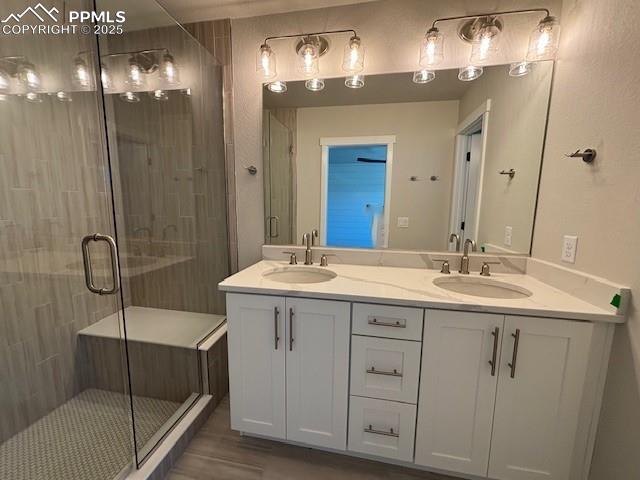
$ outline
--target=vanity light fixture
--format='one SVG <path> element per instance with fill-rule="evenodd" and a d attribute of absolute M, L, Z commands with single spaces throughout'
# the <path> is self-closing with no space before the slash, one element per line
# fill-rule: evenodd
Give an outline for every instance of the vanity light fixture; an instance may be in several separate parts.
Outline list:
<path fill-rule="evenodd" d="M 297 70 L 306 77 L 311 77 L 319 73 L 319 48 L 310 38 L 306 38 L 301 46 L 297 50 Z"/>
<path fill-rule="evenodd" d="M 128 61 L 127 74 L 127 85 L 131 87 L 138 88 L 142 88 L 146 83 L 145 79 L 143 75 L 143 69 L 141 65 L 136 61 L 135 57 L 131 56 Z"/>
<path fill-rule="evenodd" d="M 534 30 L 531 34 L 526 59 L 530 61 L 537 61 L 551 58 L 556 54 L 559 44 L 560 26 L 556 18 L 547 14 L 545 18 L 541 20 Z"/>
<path fill-rule="evenodd" d="M 180 84 L 179 72 L 178 68 L 175 62 L 174 58 L 170 53 L 166 52 L 163 56 L 162 60 L 159 67 L 159 75 L 162 81 L 168 86 L 174 86 Z"/>
<path fill-rule="evenodd" d="M 259 74 L 262 80 L 266 81 L 275 78 L 277 74 L 276 61 L 276 56 L 272 49 L 266 42 L 261 45 L 257 57 L 256 66 L 256 70 Z"/>
<path fill-rule="evenodd" d="M 459 69 L 458 79 L 462 81 L 472 81 L 480 77 L 483 73 L 483 67 L 479 66 L 472 65 L 468 65 Z"/>
<path fill-rule="evenodd" d="M 314 79 L 310 79 L 305 82 L 305 87 L 309 90 L 315 92 L 317 92 L 323 90 L 325 86 L 325 83 L 323 79 L 317 78 L 312 78 Z"/>
<path fill-rule="evenodd" d="M 81 55 L 79 55 L 74 59 L 73 82 L 79 89 L 86 90 L 91 88 L 92 80 L 92 76 L 89 68 L 87 63 Z"/>
<path fill-rule="evenodd" d="M 43 101 L 41 97 L 38 93 L 33 92 L 29 92 L 25 94 L 25 98 L 27 102 L 32 103 L 40 103 Z"/>
<path fill-rule="evenodd" d="M 150 92 L 150 94 L 154 100 L 161 101 L 169 101 L 169 96 L 168 94 L 165 90 L 157 89 L 152 92 Z"/>
<path fill-rule="evenodd" d="M 41 80 L 36 68 L 32 63 L 28 62 L 24 62 L 19 65 L 17 71 L 18 80 L 22 84 L 28 89 L 32 91 L 38 90 L 41 84 Z"/>
<path fill-rule="evenodd" d="M 106 92 L 109 92 L 112 88 L 113 84 L 110 73 L 109 69 L 104 63 L 102 64 L 101 65 L 101 81 L 103 88 Z"/>
<path fill-rule="evenodd" d="M 141 100 L 140 99 L 139 95 L 135 92 L 127 91 L 120 94 L 120 98 L 124 101 L 128 103 L 137 103 Z"/>
<path fill-rule="evenodd" d="M 417 84 L 425 84 L 430 82 L 434 80 L 436 76 L 435 72 L 427 69 L 423 69 L 413 73 L 413 82 Z"/>
<path fill-rule="evenodd" d="M 444 58 L 444 37 L 436 25 L 441 22 L 454 21 L 463 21 L 458 28 L 458 37 L 462 40 L 473 45 L 469 64 L 477 70 L 478 66 L 490 62 L 492 55 L 496 52 L 499 36 L 503 29 L 503 17 L 515 15 L 538 13 L 543 13 L 544 17 L 539 22 L 531 34 L 525 60 L 529 62 L 552 59 L 556 52 L 558 47 L 560 26 L 556 18 L 550 15 L 549 9 L 544 8 L 531 8 L 533 9 L 511 10 L 489 13 L 440 18 L 434 20 L 431 27 L 427 32 L 421 43 L 419 65 L 424 68 L 440 64 Z M 465 67 L 465 75 L 461 72 L 460 76 L 470 80 L 478 77 L 469 78 L 466 74 L 474 72 L 469 67 Z"/>
<path fill-rule="evenodd" d="M 0 68 L 0 93 L 4 93 L 8 91 L 10 87 L 11 83 L 11 78 L 10 76 L 4 69 Z"/>
<path fill-rule="evenodd" d="M 286 82 L 278 80 L 267 84 L 267 89 L 270 91 L 274 93 L 285 93 L 287 90 L 287 86 Z"/>
<path fill-rule="evenodd" d="M 532 71 L 534 63 L 526 61 L 511 63 L 509 69 L 509 75 L 512 77 L 520 77 L 524 76 L 528 74 Z"/>
<path fill-rule="evenodd" d="M 345 78 L 345 86 L 349 88 L 356 89 L 363 88 L 365 84 L 365 76 L 361 74 L 356 74 Z"/>
<path fill-rule="evenodd" d="M 72 101 L 72 97 L 71 96 L 68 92 L 62 91 L 57 91 L 56 96 L 57 100 L 63 103 Z"/>
<path fill-rule="evenodd" d="M 353 35 L 350 39 L 344 50 L 342 68 L 345 73 L 354 74 L 363 71 L 364 67 L 365 48 L 362 44 L 360 37 Z"/>

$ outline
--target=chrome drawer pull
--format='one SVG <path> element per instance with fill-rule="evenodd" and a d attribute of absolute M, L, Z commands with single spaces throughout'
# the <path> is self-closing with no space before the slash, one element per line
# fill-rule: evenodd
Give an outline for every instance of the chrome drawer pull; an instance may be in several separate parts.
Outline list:
<path fill-rule="evenodd" d="M 391 427 L 389 431 L 383 430 L 378 430 L 373 428 L 372 425 L 369 425 L 368 428 L 364 428 L 364 432 L 369 433 L 380 435 L 393 437 L 398 438 L 400 434 L 396 432 L 395 433 L 393 427 L 392 429 Z"/>
<path fill-rule="evenodd" d="M 377 320 L 377 318 L 373 317 L 372 319 L 370 316 L 367 323 L 371 325 L 382 326 L 400 328 L 406 328 L 406 324 L 401 324 L 399 320 L 398 320 L 394 322 L 382 322 Z"/>
<path fill-rule="evenodd" d="M 397 369 L 393 369 L 393 371 L 385 371 L 377 370 L 372 365 L 372 367 L 366 370 L 366 372 L 370 374 L 381 375 L 398 377 L 402 377 L 403 375 L 402 373 L 397 371 Z"/>

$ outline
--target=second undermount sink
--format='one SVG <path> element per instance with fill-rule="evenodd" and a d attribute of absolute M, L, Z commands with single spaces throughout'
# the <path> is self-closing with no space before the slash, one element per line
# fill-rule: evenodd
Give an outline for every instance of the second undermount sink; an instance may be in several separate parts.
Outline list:
<path fill-rule="evenodd" d="M 336 273 L 330 270 L 323 268 L 297 266 L 291 266 L 289 267 L 285 267 L 275 268 L 264 272 L 262 276 L 266 279 L 282 283 L 299 284 L 319 283 L 328 281 L 336 277 Z"/>
<path fill-rule="evenodd" d="M 449 291 L 466 295 L 489 298 L 508 299 L 520 299 L 529 297 L 533 294 L 529 290 L 506 282 L 486 278 L 472 277 L 452 276 L 450 277 L 439 277 L 433 280 L 434 285 Z"/>

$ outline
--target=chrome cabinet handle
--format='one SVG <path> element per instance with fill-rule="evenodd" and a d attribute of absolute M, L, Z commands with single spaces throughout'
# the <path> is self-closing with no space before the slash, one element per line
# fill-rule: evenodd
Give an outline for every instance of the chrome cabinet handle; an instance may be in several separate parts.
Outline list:
<path fill-rule="evenodd" d="M 397 371 L 397 369 L 393 369 L 393 371 L 389 371 L 377 370 L 373 366 L 365 371 L 369 374 L 382 375 L 389 376 L 402 377 L 403 375 L 402 373 Z"/>
<path fill-rule="evenodd" d="M 116 242 L 111 236 L 98 233 L 83 237 L 81 244 L 86 287 L 93 293 L 100 295 L 107 295 L 114 294 L 120 290 L 120 276 L 118 264 L 118 254 Z M 112 288 L 97 288 L 94 283 L 89 245 L 92 241 L 96 242 L 103 241 L 109 245 L 112 275 Z"/>
<path fill-rule="evenodd" d="M 279 313 L 279 309 L 278 307 L 274 307 L 274 334 L 275 350 L 278 350 L 279 339 L 278 326 Z"/>
<path fill-rule="evenodd" d="M 293 322 L 294 312 L 293 308 L 290 308 L 289 314 L 289 350 L 292 351 L 293 349 L 293 344 L 294 340 L 293 333 Z"/>
<path fill-rule="evenodd" d="M 399 328 L 406 328 L 406 324 L 401 324 L 399 320 L 398 320 L 394 322 L 382 322 L 377 320 L 377 318 L 373 317 L 372 319 L 371 316 L 368 320 L 368 324 L 373 325 L 379 326 L 383 326 Z"/>
<path fill-rule="evenodd" d="M 495 376 L 496 372 L 497 361 L 498 347 L 499 331 L 499 327 L 494 327 L 496 328 L 490 334 L 494 337 L 493 342 L 493 346 L 492 359 L 488 362 L 491 366 L 491 376 Z"/>
<path fill-rule="evenodd" d="M 374 429 L 371 424 L 370 426 L 369 424 L 368 428 L 364 428 L 364 432 L 379 435 L 388 436 L 398 438 L 400 433 L 394 432 L 394 428 L 390 428 L 389 431 L 383 430 Z"/>
<path fill-rule="evenodd" d="M 516 333 L 511 335 L 514 339 L 514 344 L 512 358 L 512 362 L 507 364 L 511 368 L 510 375 L 511 378 L 515 378 L 516 364 L 518 352 L 520 332 L 520 329 L 516 329 Z"/>

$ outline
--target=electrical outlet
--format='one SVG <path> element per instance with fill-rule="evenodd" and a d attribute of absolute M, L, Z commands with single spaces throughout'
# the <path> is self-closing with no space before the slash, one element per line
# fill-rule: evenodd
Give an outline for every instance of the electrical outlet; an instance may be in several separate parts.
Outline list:
<path fill-rule="evenodd" d="M 561 260 L 568 263 L 575 263 L 576 254 L 578 237 L 570 235 L 565 235 L 563 239 L 563 245 L 562 249 Z"/>
<path fill-rule="evenodd" d="M 397 227 L 400 228 L 408 228 L 409 226 L 409 217 L 397 217 Z"/>
<path fill-rule="evenodd" d="M 504 245 L 509 247 L 512 246 L 512 232 L 513 230 L 511 226 L 506 226 L 504 232 Z"/>

